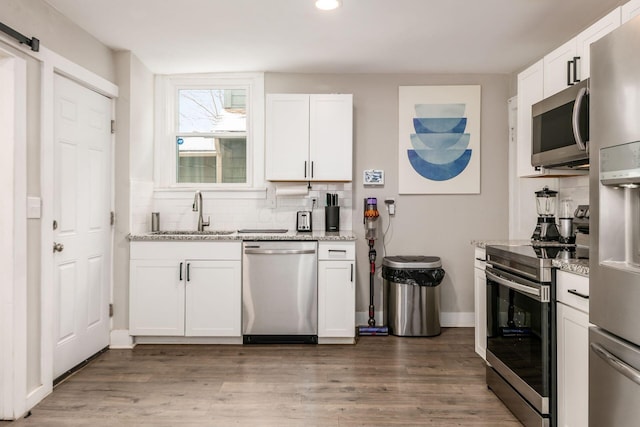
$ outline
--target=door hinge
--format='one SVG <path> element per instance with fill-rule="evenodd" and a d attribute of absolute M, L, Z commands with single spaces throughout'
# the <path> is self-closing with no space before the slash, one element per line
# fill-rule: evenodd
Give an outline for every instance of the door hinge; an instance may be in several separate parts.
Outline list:
<path fill-rule="evenodd" d="M 112 211 L 110 213 L 110 224 L 112 227 L 115 223 L 115 213 L 116 212 Z"/>
<path fill-rule="evenodd" d="M 111 134 L 114 134 L 116 129 L 115 126 L 115 120 L 111 120 L 110 125 L 111 126 L 110 130 Z"/>
<path fill-rule="evenodd" d="M 113 305 L 111 302 L 109 305 L 109 317 L 113 317 L 114 312 Z"/>

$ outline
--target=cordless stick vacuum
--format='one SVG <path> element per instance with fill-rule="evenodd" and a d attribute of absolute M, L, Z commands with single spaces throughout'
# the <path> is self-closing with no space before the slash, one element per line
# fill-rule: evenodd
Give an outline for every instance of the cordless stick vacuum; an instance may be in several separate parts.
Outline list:
<path fill-rule="evenodd" d="M 368 322 L 368 326 L 360 326 L 357 333 L 361 336 L 367 335 L 370 336 L 384 336 L 388 335 L 388 328 L 385 326 L 376 326 L 375 315 L 374 292 L 375 267 L 376 253 L 374 247 L 377 236 L 377 221 L 379 214 L 377 207 L 377 198 L 364 198 L 364 221 L 366 233 L 366 238 L 368 241 L 369 251 L 368 255 L 370 264 L 369 275 L 369 287 L 370 301 L 368 313 L 369 317 Z"/>

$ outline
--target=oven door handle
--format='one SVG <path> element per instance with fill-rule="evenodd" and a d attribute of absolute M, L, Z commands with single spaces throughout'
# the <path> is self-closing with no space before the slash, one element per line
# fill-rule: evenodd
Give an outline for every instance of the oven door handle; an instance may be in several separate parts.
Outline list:
<path fill-rule="evenodd" d="M 539 299 L 541 298 L 541 294 L 539 289 L 533 288 L 499 276 L 493 273 L 489 269 L 485 270 L 487 278 L 495 282 L 504 286 L 536 297 Z"/>

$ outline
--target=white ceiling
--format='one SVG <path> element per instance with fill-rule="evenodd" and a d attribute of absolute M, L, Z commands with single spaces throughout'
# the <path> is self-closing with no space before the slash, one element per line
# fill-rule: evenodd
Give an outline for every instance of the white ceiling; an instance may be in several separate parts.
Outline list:
<path fill-rule="evenodd" d="M 314 6 L 314 0 L 45 0 L 51 5 L 105 44 L 117 50 L 130 50 L 155 74 L 251 71 L 323 73 L 510 73 L 519 70 L 570 38 L 624 1 L 616 0 L 343 0 L 343 7 L 334 11 L 319 11 Z"/>

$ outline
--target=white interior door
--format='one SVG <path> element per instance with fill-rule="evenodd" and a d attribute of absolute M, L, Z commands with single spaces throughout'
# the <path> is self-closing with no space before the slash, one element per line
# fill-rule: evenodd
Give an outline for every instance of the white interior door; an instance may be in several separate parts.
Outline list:
<path fill-rule="evenodd" d="M 55 276 L 54 281 L 54 331 L 55 343 L 53 369 L 55 378 L 77 365 L 109 344 L 110 252 L 111 239 L 110 220 L 111 178 L 111 137 L 110 133 L 111 103 L 109 99 L 57 74 L 54 83 L 54 177 L 54 229 L 54 245 L 59 244 L 58 251 L 54 251 Z"/>

